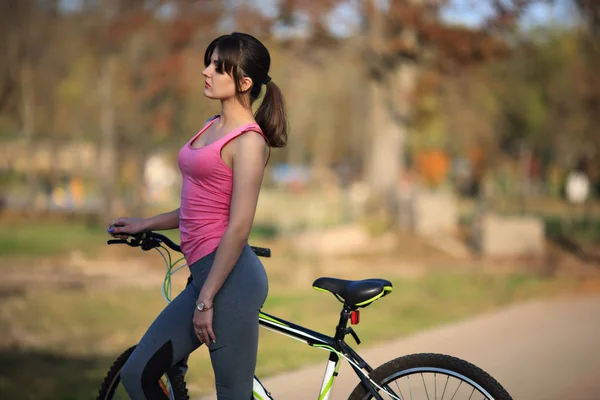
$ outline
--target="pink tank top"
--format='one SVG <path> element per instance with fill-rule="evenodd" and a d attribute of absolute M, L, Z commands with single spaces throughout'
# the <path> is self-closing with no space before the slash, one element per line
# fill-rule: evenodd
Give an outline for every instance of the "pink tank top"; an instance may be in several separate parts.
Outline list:
<path fill-rule="evenodd" d="M 205 125 L 202 130 L 182 147 L 178 156 L 178 163 L 182 176 L 182 185 L 179 223 L 181 248 L 188 265 L 192 264 L 217 249 L 221 239 L 228 226 L 230 208 L 233 184 L 233 175 L 232 171 L 221 158 L 221 149 L 232 140 L 248 131 L 256 131 L 264 136 L 259 126 L 255 123 L 248 124 L 238 128 L 212 143 L 200 148 L 193 148 L 192 143 L 210 127 L 218 117 Z"/>

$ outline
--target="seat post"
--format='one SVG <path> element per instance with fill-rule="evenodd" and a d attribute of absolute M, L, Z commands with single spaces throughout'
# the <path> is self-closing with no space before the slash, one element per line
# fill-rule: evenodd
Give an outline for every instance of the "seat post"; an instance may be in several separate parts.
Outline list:
<path fill-rule="evenodd" d="M 352 310 L 348 305 L 344 304 L 340 316 L 339 322 L 337 328 L 336 326 L 336 331 L 334 339 L 336 340 L 343 340 L 346 334 L 346 330 L 348 323 Z"/>

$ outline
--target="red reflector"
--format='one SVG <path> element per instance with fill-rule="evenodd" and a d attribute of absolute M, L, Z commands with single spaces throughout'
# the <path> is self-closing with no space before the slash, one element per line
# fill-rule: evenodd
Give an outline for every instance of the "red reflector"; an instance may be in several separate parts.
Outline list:
<path fill-rule="evenodd" d="M 354 311 L 352 311 L 351 316 L 351 324 L 354 325 L 358 324 L 360 320 L 360 315 L 358 310 Z"/>

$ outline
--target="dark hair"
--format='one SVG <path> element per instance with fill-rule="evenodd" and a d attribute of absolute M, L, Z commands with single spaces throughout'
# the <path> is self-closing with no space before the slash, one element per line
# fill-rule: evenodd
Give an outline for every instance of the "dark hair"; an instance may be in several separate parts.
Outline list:
<path fill-rule="evenodd" d="M 249 77 L 253 83 L 250 89 L 250 100 L 252 104 L 258 98 L 263 85 L 267 87 L 261 104 L 254 116 L 258 124 L 272 147 L 284 147 L 287 142 L 287 122 L 284 98 L 278 86 L 272 81 L 268 74 L 271 60 L 267 49 L 258 39 L 248 34 L 235 32 L 230 34 L 221 36 L 212 41 L 206 50 L 204 57 L 205 66 L 210 65 L 212 55 L 215 49 L 218 49 L 217 72 L 227 72 L 234 79 L 237 94 L 241 97 L 244 93 L 240 86 L 242 77 Z"/>

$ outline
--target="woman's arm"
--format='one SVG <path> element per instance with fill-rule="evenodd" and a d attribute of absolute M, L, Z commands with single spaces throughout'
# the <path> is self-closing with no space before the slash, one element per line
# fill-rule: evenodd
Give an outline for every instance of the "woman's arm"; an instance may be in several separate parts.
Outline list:
<path fill-rule="evenodd" d="M 160 214 L 150 218 L 143 220 L 144 230 L 166 230 L 175 229 L 179 227 L 179 215 L 180 209 L 178 209 L 165 213 Z"/>
<path fill-rule="evenodd" d="M 111 236 L 123 239 L 126 239 L 129 235 L 151 230 L 165 230 L 174 229 L 179 227 L 179 208 L 170 212 L 157 215 L 153 217 L 145 219 L 121 217 L 110 222 L 108 231 Z"/>
<path fill-rule="evenodd" d="M 228 227 L 221 240 L 214 259 L 212 267 L 199 295 L 198 300 L 203 302 L 207 307 L 212 307 L 213 300 L 237 261 L 243 248 L 247 241 L 251 230 L 258 200 L 259 193 L 264 173 L 266 141 L 258 132 L 248 132 L 233 142 L 233 186 Z"/>

